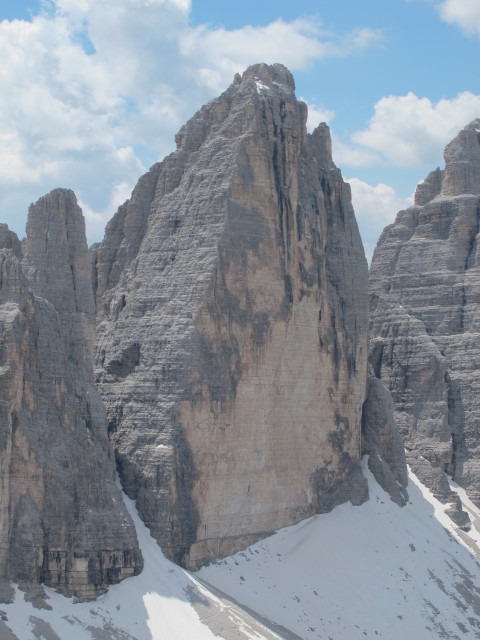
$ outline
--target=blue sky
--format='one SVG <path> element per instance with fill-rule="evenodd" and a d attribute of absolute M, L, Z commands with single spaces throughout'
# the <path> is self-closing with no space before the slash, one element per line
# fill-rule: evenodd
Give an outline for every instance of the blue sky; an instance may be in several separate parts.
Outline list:
<path fill-rule="evenodd" d="M 334 160 L 352 187 L 354 203 L 367 253 L 371 254 L 379 233 L 399 209 L 408 205 L 416 183 L 442 162 L 443 147 L 469 120 L 480 116 L 480 88 L 478 78 L 480 43 L 480 0 L 266 0 L 233 3 L 217 0 L 44 0 L 3 0 L 0 9 L 0 201 L 1 219 L 22 236 L 29 203 L 56 186 L 73 187 L 85 212 L 90 242 L 102 238 L 104 224 L 127 197 L 139 176 L 154 162 L 174 149 L 173 135 L 200 106 L 226 88 L 236 72 L 255 62 L 281 62 L 290 68 L 296 78 L 297 94 L 310 105 L 310 128 L 321 120 L 329 121 L 334 143 Z"/>

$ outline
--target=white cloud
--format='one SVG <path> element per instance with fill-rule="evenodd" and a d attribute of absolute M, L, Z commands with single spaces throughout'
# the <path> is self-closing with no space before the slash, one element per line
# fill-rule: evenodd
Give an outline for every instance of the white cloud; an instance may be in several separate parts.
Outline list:
<path fill-rule="evenodd" d="M 438 7 L 439 12 L 442 19 L 447 22 L 456 24 L 462 28 L 468 35 L 480 34 L 480 2 L 477 0 L 443 0 Z"/>
<path fill-rule="evenodd" d="M 352 200 L 368 261 L 370 262 L 377 241 L 383 229 L 394 221 L 397 213 L 401 210 L 413 205 L 413 197 L 403 198 L 397 195 L 393 187 L 381 183 L 374 186 L 355 178 L 350 178 L 346 180 L 350 185 L 352 193 Z"/>
<path fill-rule="evenodd" d="M 304 101 L 307 105 L 308 111 L 307 127 L 307 131 L 310 133 L 322 122 L 330 123 L 333 119 L 335 115 L 334 111 L 327 108 L 321 104 L 315 104 L 308 101 L 304 98 L 300 96 L 300 100 Z"/>
<path fill-rule="evenodd" d="M 413 205 L 413 197 L 406 198 L 402 198 L 397 195 L 394 188 L 388 185 L 381 183 L 373 186 L 356 178 L 349 178 L 345 180 L 350 184 L 352 192 L 352 199 L 354 206 L 357 219 L 375 224 L 383 229 L 385 226 L 393 222 L 398 211 Z"/>
<path fill-rule="evenodd" d="M 384 35 L 380 30 L 369 28 L 356 28 L 344 38 L 339 51 L 340 55 L 346 55 L 352 53 L 361 51 L 375 44 L 381 44 L 384 40 Z"/>
<path fill-rule="evenodd" d="M 444 147 L 463 127 L 480 114 L 480 96 L 466 91 L 451 99 L 443 99 L 434 104 L 426 97 L 420 98 L 411 92 L 404 96 L 387 96 L 378 101 L 374 108 L 374 114 L 366 129 L 355 133 L 350 137 L 358 150 L 365 150 L 377 155 L 377 159 L 385 161 L 397 166 L 410 167 L 436 163 L 441 155 Z"/>
<path fill-rule="evenodd" d="M 379 30 L 367 29 L 357 29 L 339 37 L 322 30 L 319 23 L 314 20 L 298 19 L 288 23 L 279 19 L 265 26 L 246 26 L 240 29 L 228 30 L 222 28 L 212 29 L 204 25 L 184 32 L 180 41 L 180 49 L 183 55 L 199 64 L 199 79 L 217 92 L 227 84 L 236 72 L 241 72 L 248 66 L 260 61 L 270 64 L 280 61 L 292 70 L 304 69 L 313 61 L 327 57 L 348 55 L 365 49 L 379 42 L 383 38 Z"/>
<path fill-rule="evenodd" d="M 30 21 L 0 21 L 0 207 L 8 222 L 18 230 L 29 200 L 38 198 L 49 189 L 60 186 L 73 188 L 85 206 L 90 219 L 97 222 L 116 201 L 114 195 L 118 185 L 133 185 L 144 166 L 172 150 L 174 133 L 196 109 L 228 85 L 236 71 L 241 71 L 251 63 L 283 61 L 293 70 L 304 68 L 313 61 L 329 56 L 350 55 L 378 43 L 380 35 L 376 30 L 362 29 L 339 35 L 325 32 L 315 20 L 276 21 L 264 26 L 249 26 L 234 30 L 207 26 L 193 27 L 188 23 L 192 0 L 42 0 L 44 10 Z M 25 199 L 24 211 L 13 210 L 21 200 Z M 311 112 L 317 117 L 322 108 L 318 106 Z"/>
<path fill-rule="evenodd" d="M 134 185 L 130 182 L 125 181 L 114 185 L 111 189 L 109 201 L 102 211 L 96 211 L 92 209 L 89 204 L 79 199 L 78 202 L 83 212 L 85 219 L 87 231 L 87 238 L 90 244 L 102 237 L 104 228 L 106 224 L 112 216 L 112 212 L 116 211 L 120 205 L 130 198 L 131 192 Z"/>
<path fill-rule="evenodd" d="M 382 163 L 382 159 L 378 152 L 372 150 L 361 146 L 355 146 L 350 143 L 343 143 L 333 131 L 332 133 L 332 142 L 333 156 L 336 164 L 341 167 L 345 166 L 352 167 L 367 167 Z"/>

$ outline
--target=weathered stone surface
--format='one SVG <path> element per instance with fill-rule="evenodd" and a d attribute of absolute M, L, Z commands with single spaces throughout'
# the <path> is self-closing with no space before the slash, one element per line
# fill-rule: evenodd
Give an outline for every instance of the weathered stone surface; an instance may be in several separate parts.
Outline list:
<path fill-rule="evenodd" d="M 369 456 L 368 464 L 377 481 L 384 490 L 388 492 L 392 500 L 401 506 L 405 505 L 408 498 L 408 477 L 403 440 L 395 424 L 393 401 L 390 393 L 379 379 L 375 375 L 370 365 L 369 369 L 367 395 L 363 406 L 362 417 L 362 453 Z"/>
<path fill-rule="evenodd" d="M 450 501 L 451 497 L 445 473 L 467 488 L 472 499 L 480 505 L 480 446 L 479 429 L 480 405 L 480 267 L 478 247 L 480 204 L 480 120 L 474 120 L 445 149 L 446 168 L 432 173 L 427 180 L 430 186 L 419 185 L 415 206 L 399 213 L 394 224 L 384 230 L 374 254 L 370 275 L 371 297 L 371 337 L 370 360 L 375 372 L 392 392 L 395 408 L 395 418 L 406 444 L 407 460 L 420 478 L 444 501 Z"/>
<path fill-rule="evenodd" d="M 442 186 L 442 182 L 445 172 L 438 168 L 431 172 L 424 181 L 420 182 L 417 186 L 414 197 L 414 201 L 415 205 L 423 206 L 440 194 Z"/>
<path fill-rule="evenodd" d="M 17 237 L 4 226 L 0 226 L 0 340 L 0 572 L 1 579 L 12 580 L 23 585 L 45 583 L 80 599 L 94 598 L 110 584 L 140 571 L 142 562 L 134 528 L 115 483 L 115 465 L 107 437 L 105 411 L 93 381 L 94 303 L 83 218 L 73 192 L 57 189 L 31 206 L 23 252 Z"/>
<path fill-rule="evenodd" d="M 236 78 L 226 92 L 201 109 L 176 135 L 178 150 L 144 176 L 108 226 L 103 243 L 95 248 L 98 326 L 97 367 L 99 387 L 107 408 L 110 433 L 123 485 L 129 496 L 136 499 L 140 514 L 169 557 L 191 568 L 235 551 L 276 529 L 350 499 L 357 504 L 366 498 L 366 485 L 358 465 L 361 452 L 360 420 L 366 385 L 367 295 L 366 263 L 351 204 L 350 191 L 332 161 L 329 129 L 323 124 L 310 136 L 305 132 L 306 106 L 295 99 L 293 77 L 282 65 L 255 65 Z"/>

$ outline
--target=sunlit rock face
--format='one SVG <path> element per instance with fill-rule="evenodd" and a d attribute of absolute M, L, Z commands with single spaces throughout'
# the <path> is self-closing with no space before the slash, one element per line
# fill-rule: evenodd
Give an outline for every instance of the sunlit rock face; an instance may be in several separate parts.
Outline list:
<path fill-rule="evenodd" d="M 141 516 L 170 558 L 192 568 L 233 552 L 279 528 L 350 499 L 357 504 L 366 498 L 366 485 L 358 465 L 361 452 L 361 411 L 366 389 L 367 311 L 367 266 L 351 204 L 350 189 L 333 163 L 327 125 L 320 125 L 311 136 L 306 133 L 306 106 L 295 98 L 293 77 L 283 65 L 249 67 L 222 95 L 202 108 L 177 134 L 177 150 L 140 179 L 131 197 L 108 224 L 104 241 L 94 249 L 98 329 L 96 369 L 123 486 L 130 497 L 135 498 Z"/>
<path fill-rule="evenodd" d="M 114 459 L 108 442 L 105 411 L 93 381 L 93 352 L 95 321 L 90 265 L 82 214 L 71 191 L 55 190 L 30 207 L 26 238 L 22 247 L 17 237 L 4 224 L 0 227 L 0 579 L 15 582 L 28 589 L 28 585 L 44 583 L 79 599 L 90 599 L 105 591 L 108 585 L 140 571 L 142 562 L 134 528 L 115 483 Z"/>
<path fill-rule="evenodd" d="M 480 209 L 480 119 L 465 127 L 445 149 L 445 169 L 434 171 L 418 186 L 414 206 L 398 214 L 395 223 L 385 229 L 376 248 L 370 272 L 371 302 L 371 335 L 370 360 L 375 372 L 392 392 L 397 423 L 405 440 L 408 461 L 417 475 L 445 501 L 451 498 L 445 472 L 467 488 L 472 499 L 480 505 L 480 395 L 480 269 L 478 240 Z M 459 524 L 465 517 L 457 513 Z"/>

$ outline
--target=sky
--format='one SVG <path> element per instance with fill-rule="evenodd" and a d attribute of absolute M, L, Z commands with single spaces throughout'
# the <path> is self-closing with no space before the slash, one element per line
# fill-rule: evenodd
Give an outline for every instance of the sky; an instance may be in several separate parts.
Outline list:
<path fill-rule="evenodd" d="M 175 149 L 174 135 L 200 106 L 226 89 L 236 73 L 257 62 L 284 63 L 296 77 L 297 96 L 308 103 L 310 130 L 321 121 L 327 121 L 332 131 L 334 160 L 352 187 L 353 201 L 367 255 L 371 254 L 382 228 L 393 221 L 397 211 L 410 205 L 416 184 L 443 162 L 443 147 L 469 122 L 480 115 L 478 65 L 480 50 L 480 0 L 243 0 L 240 4 L 216 0 L 1 0 L 0 15 L 0 219 L 23 238 L 28 205 L 55 187 L 73 188 L 85 214 L 89 243 L 102 239 L 105 224 L 128 197 L 138 178 L 153 164 Z"/>

